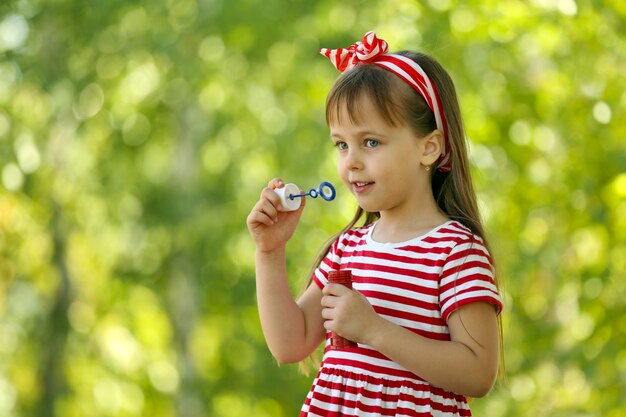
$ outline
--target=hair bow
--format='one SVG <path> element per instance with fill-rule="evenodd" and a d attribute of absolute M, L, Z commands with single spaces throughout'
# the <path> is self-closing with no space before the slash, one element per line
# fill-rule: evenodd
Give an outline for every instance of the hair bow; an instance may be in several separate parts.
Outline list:
<path fill-rule="evenodd" d="M 360 40 L 347 48 L 330 49 L 322 48 L 319 52 L 328 58 L 339 71 L 343 72 L 352 68 L 359 62 L 371 62 L 381 55 L 388 51 L 388 45 L 386 41 L 379 39 L 373 31 L 369 31 L 365 35 L 362 42 Z"/>

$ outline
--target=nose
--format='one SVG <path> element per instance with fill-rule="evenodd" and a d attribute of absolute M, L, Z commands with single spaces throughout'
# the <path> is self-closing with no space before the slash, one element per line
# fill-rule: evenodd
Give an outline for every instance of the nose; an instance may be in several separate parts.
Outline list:
<path fill-rule="evenodd" d="M 362 159 L 358 151 L 358 150 L 349 149 L 345 156 L 344 162 L 345 168 L 349 171 L 353 171 L 362 169 Z"/>

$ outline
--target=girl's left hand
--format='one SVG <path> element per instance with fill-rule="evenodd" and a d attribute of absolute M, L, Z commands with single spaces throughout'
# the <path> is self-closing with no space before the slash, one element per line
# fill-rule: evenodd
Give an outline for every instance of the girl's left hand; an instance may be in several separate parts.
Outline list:
<path fill-rule="evenodd" d="M 352 290 L 340 284 L 327 284 L 323 290 L 323 296 L 321 300 L 322 309 L 322 316 L 325 320 L 324 325 L 326 329 L 355 342 L 366 344 L 367 336 L 372 331 L 379 320 L 384 320 L 374 310 L 372 306 L 362 294 L 355 290 Z"/>

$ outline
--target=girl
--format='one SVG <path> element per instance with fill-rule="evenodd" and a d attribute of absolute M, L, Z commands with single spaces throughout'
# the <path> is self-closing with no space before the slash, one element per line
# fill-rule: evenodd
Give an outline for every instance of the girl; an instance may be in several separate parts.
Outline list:
<path fill-rule="evenodd" d="M 359 203 L 355 217 L 326 248 L 303 295 L 295 302 L 289 290 L 286 271 L 285 246 L 295 229 L 306 202 L 295 212 L 280 212 L 280 200 L 273 190 L 285 186 L 280 179 L 271 180 L 246 220 L 256 246 L 256 272 L 258 304 L 263 332 L 271 352 L 280 363 L 301 361 L 309 356 L 331 331 L 359 344 L 356 348 L 330 349 L 327 341 L 323 362 L 299 416 L 471 416 L 465 396 L 478 397 L 488 394 L 497 375 L 500 344 L 498 315 L 502 306 L 470 176 L 462 122 L 453 83 L 443 68 L 428 55 L 406 52 L 387 54 L 387 44 L 370 31 L 362 41 L 344 49 L 322 51 L 342 73 L 327 96 L 326 113 L 332 141 L 337 148 L 339 176 Z M 354 290 L 327 281 L 329 270 L 352 270 Z M 356 227 L 357 222 L 364 217 L 364 226 Z"/>

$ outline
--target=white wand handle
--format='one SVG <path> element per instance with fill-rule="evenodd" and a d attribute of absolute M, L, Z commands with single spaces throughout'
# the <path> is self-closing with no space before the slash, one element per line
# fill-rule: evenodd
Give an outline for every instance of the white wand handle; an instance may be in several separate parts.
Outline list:
<path fill-rule="evenodd" d="M 294 183 L 290 183 L 281 188 L 274 189 L 274 192 L 280 197 L 281 201 L 282 208 L 279 209 L 279 211 L 285 211 L 285 212 L 297 210 L 300 206 L 302 197 L 300 195 L 300 189 Z"/>

